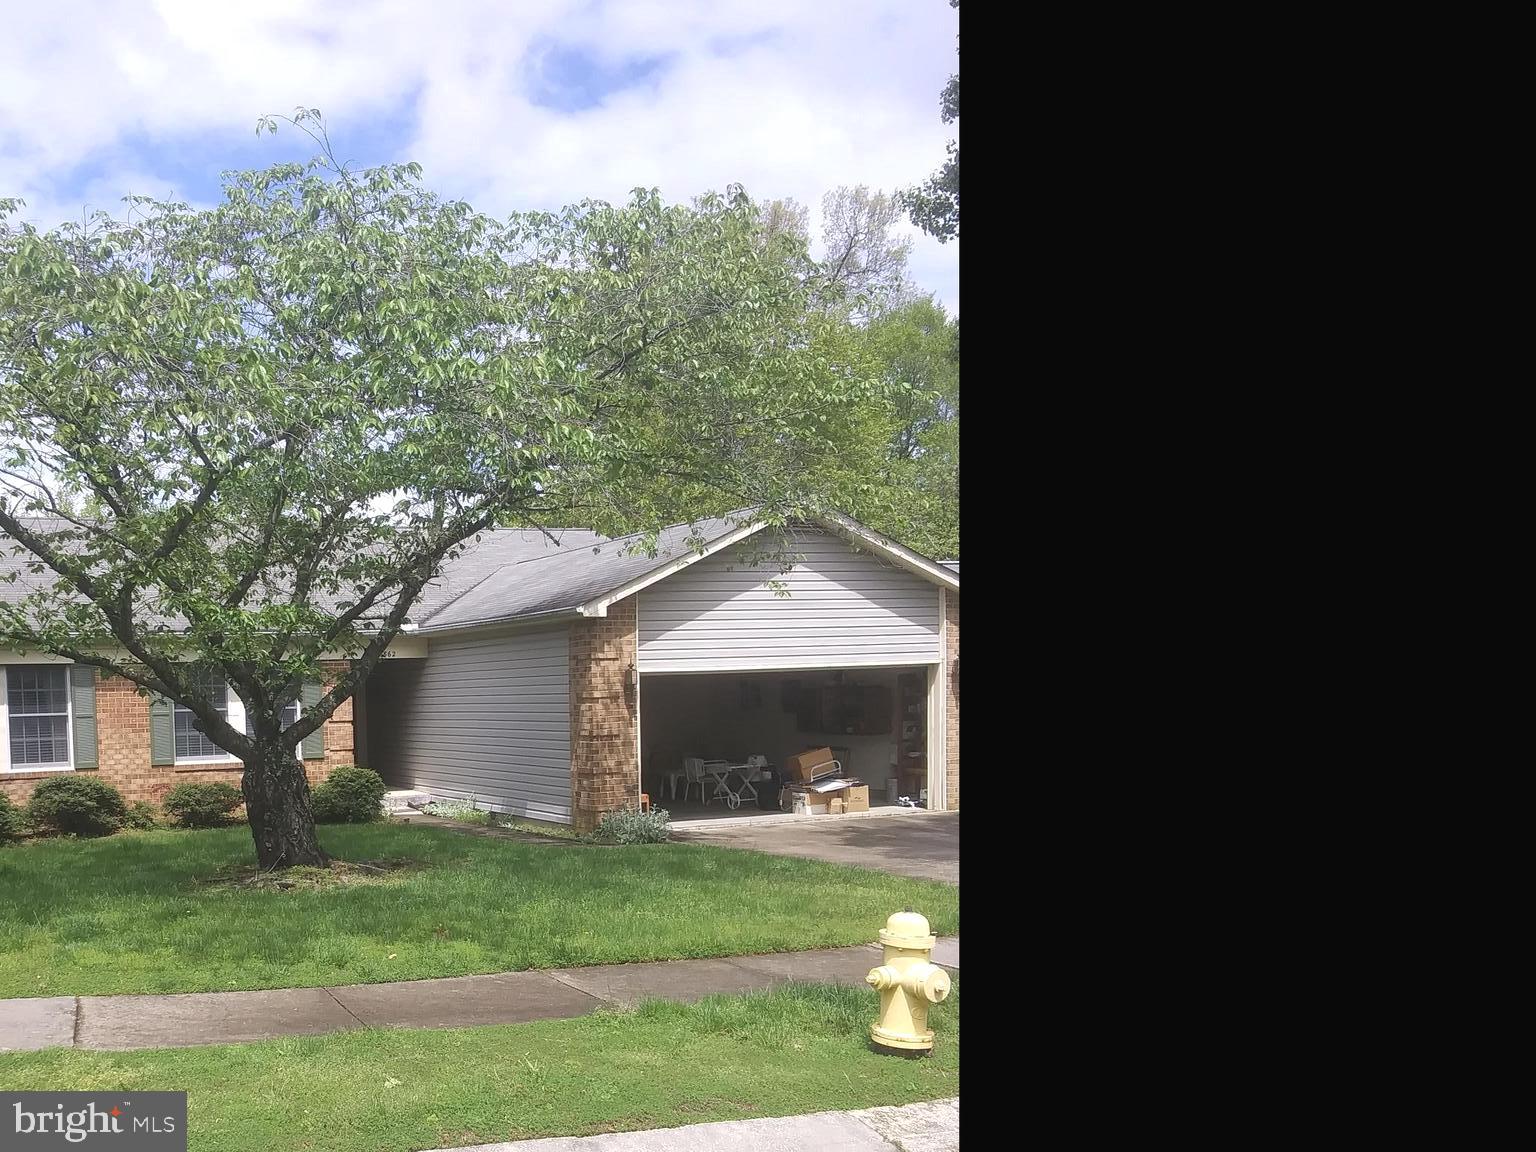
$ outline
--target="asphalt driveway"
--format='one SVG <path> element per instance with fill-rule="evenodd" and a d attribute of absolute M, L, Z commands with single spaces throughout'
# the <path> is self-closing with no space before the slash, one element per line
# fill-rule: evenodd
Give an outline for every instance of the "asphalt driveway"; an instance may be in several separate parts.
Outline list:
<path fill-rule="evenodd" d="M 869 816 L 845 817 L 808 817 L 792 821 L 760 824 L 752 822 L 713 828 L 697 826 L 673 829 L 674 839 L 861 866 L 901 875 L 959 884 L 959 814 L 909 810 Z"/>

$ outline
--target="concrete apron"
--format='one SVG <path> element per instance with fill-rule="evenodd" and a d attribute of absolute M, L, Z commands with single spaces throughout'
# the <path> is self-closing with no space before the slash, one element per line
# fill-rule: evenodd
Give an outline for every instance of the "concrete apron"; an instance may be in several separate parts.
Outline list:
<path fill-rule="evenodd" d="M 519 972 L 367 985 L 155 996 L 144 995 L 0 1000 L 0 1051 L 36 1050 L 53 1047 L 118 1050 L 250 1042 L 284 1036 L 313 1035 L 359 1028 L 458 1028 L 575 1017 L 605 1007 L 629 1008 L 649 998 L 689 1003 L 711 995 L 750 992 L 794 981 L 861 985 L 882 952 L 876 944 L 844 948 L 789 953 Z M 958 937 L 940 939 L 933 961 L 959 971 Z"/>
<path fill-rule="evenodd" d="M 814 821 L 817 826 L 830 826 L 830 821 L 920 817 L 928 815 L 944 815 L 926 809 L 895 806 L 883 806 L 860 812 L 816 815 L 796 814 L 757 809 L 751 814 L 739 816 L 718 816 L 709 815 L 672 818 L 669 824 L 678 831 L 705 831 L 715 828 L 741 827 L 746 825 L 763 826 L 791 823 L 802 825 Z"/>

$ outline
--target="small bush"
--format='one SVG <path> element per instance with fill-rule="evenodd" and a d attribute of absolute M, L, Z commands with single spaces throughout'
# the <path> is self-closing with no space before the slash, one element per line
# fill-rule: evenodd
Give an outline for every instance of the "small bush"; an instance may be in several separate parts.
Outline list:
<path fill-rule="evenodd" d="M 41 781 L 34 790 L 26 811 L 30 822 L 40 830 L 84 836 L 107 836 L 120 828 L 126 815 L 126 806 L 120 791 L 92 775 L 60 775 Z"/>
<path fill-rule="evenodd" d="M 163 808 L 176 824 L 185 828 L 206 828 L 222 826 L 230 822 L 232 812 L 243 803 L 243 796 L 240 790 L 225 782 L 208 782 L 204 783 L 184 783 L 176 786 L 168 792 L 163 802 Z"/>
<path fill-rule="evenodd" d="M 318 823 L 366 823 L 381 820 L 383 816 L 382 799 L 387 788 L 380 776 L 374 771 L 354 765 L 338 766 L 324 782 L 314 789 L 312 796 L 313 816 Z"/>
<path fill-rule="evenodd" d="M 14 804 L 6 794 L 0 792 L 0 844 L 20 839 L 25 830 L 25 820 L 23 812 Z"/>
<path fill-rule="evenodd" d="M 154 830 L 159 824 L 157 809 L 147 802 L 139 801 L 130 805 L 125 815 L 123 825 L 126 829 L 142 831 Z"/>
<path fill-rule="evenodd" d="M 603 817 L 593 835 L 593 839 L 600 843 L 617 844 L 640 844 L 661 843 L 668 840 L 670 832 L 670 818 L 667 810 L 654 808 L 648 812 L 627 808 L 608 812 Z"/>

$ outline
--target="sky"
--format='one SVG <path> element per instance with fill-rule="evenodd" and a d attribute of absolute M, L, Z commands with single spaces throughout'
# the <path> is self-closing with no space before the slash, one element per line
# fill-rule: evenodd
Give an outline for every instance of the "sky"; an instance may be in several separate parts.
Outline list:
<path fill-rule="evenodd" d="M 492 214 L 557 207 L 586 198 L 622 201 L 631 188 L 656 186 L 672 202 L 741 182 L 756 200 L 790 196 L 812 207 L 813 231 L 824 192 L 859 183 L 885 192 L 920 183 L 944 161 L 945 142 L 959 127 L 940 122 L 939 93 L 957 65 L 958 14 L 943 0 L 261 0 L 51 0 L 8 6 L 0 47 L 0 196 L 23 196 L 25 218 L 42 227 L 81 217 L 84 208 L 119 212 L 124 194 L 175 196 L 197 206 L 217 199 L 219 172 L 306 157 L 313 149 L 295 129 L 257 137 L 256 118 L 305 106 L 322 110 L 337 157 L 361 165 L 416 160 L 432 189 Z M 958 240 L 942 245 L 912 228 L 911 278 L 958 313 Z"/>

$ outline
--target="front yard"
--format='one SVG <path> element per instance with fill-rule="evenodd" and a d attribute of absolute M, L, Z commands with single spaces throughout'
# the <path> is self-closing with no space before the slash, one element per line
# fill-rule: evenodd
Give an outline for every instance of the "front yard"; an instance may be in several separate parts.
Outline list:
<path fill-rule="evenodd" d="M 330 854 L 347 861 L 410 860 L 414 866 L 351 885 L 313 889 L 244 888 L 209 882 L 249 863 L 253 855 L 247 828 L 126 833 L 99 840 L 51 840 L 0 849 L 0 997 L 192 992 L 379 982 L 523 969 L 807 949 L 872 942 L 889 914 L 909 905 L 926 915 L 937 933 L 958 932 L 958 890 L 948 885 L 837 865 L 685 844 L 611 847 L 485 839 L 421 825 L 323 826 L 320 840 Z M 85 1053 L 65 1053 L 59 1059 L 90 1059 Z"/>
<path fill-rule="evenodd" d="M 959 1014 L 957 982 L 949 1000 L 931 1010 L 937 1052 L 922 1061 L 873 1053 L 867 1042 L 878 999 L 871 989 L 792 985 L 756 995 L 712 998 L 693 1005 L 651 1003 L 631 1012 L 603 1012 L 578 1019 L 450 1031 L 365 1031 L 233 1046 L 117 1053 L 62 1049 L 0 1056 L 0 1090 L 187 1090 L 190 1148 L 235 1152 L 305 1149 L 311 1152 L 392 1152 L 533 1137 L 601 1132 L 902 1103 L 959 1094 Z"/>

